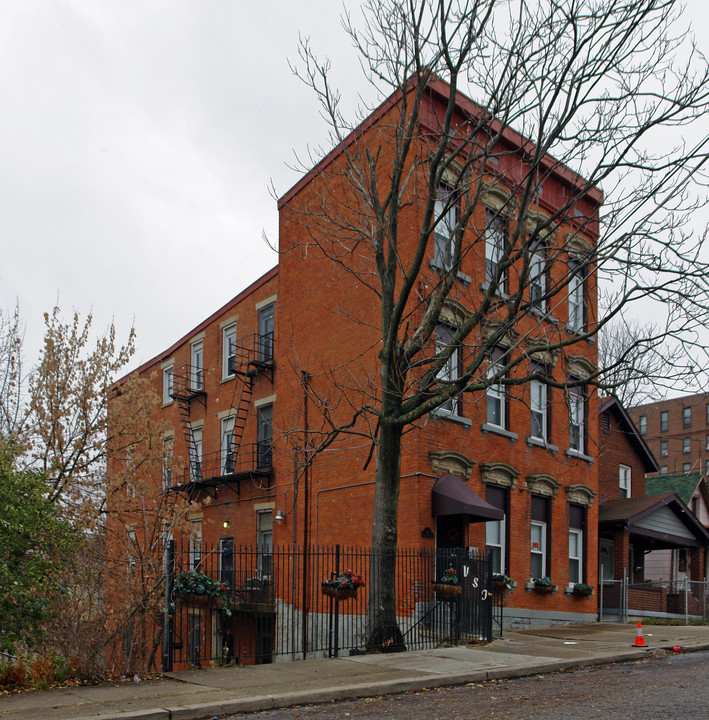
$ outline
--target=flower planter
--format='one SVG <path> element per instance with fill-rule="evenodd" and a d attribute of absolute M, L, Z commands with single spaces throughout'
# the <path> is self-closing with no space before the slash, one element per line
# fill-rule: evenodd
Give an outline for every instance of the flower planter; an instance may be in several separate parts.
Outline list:
<path fill-rule="evenodd" d="M 215 597 L 202 594 L 190 593 L 186 593 L 180 597 L 184 603 L 194 606 L 203 607 L 210 607 L 218 603 L 219 599 Z"/>
<path fill-rule="evenodd" d="M 438 596 L 445 599 L 459 595 L 462 591 L 462 586 L 454 584 L 438 583 L 433 582 L 433 588 L 436 592 Z"/>
<path fill-rule="evenodd" d="M 553 592 L 557 588 L 552 585 L 546 585 L 534 584 L 534 590 L 539 593 L 545 594 L 549 594 Z"/>
<path fill-rule="evenodd" d="M 516 583 L 514 580 L 511 586 L 508 586 L 505 582 L 501 581 L 493 581 L 493 585 L 494 591 L 500 594 L 508 594 L 514 591 L 516 587 Z"/>
<path fill-rule="evenodd" d="M 338 600 L 352 599 L 357 597 L 357 587 L 337 587 L 326 583 L 322 583 L 321 588 L 323 594 Z"/>
<path fill-rule="evenodd" d="M 590 600 L 593 594 L 593 589 L 590 590 L 573 587 L 572 594 L 579 597 L 584 597 Z"/>

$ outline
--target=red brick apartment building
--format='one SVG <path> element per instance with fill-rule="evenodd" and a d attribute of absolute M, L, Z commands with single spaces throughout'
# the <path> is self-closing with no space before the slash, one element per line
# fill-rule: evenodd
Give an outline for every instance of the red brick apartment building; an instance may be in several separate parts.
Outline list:
<path fill-rule="evenodd" d="M 705 474 L 709 473 L 709 394 L 702 393 L 637 406 L 628 411 L 658 462 L 660 475 L 699 472 Z"/>
<path fill-rule="evenodd" d="M 279 264 L 165 351 L 133 373 L 151 379 L 164 401 L 158 415 L 172 424 L 170 453 L 184 461 L 184 471 L 169 475 L 169 491 L 190 497 L 191 548 L 216 547 L 231 570 L 243 547 L 257 546 L 261 564 L 247 584 L 269 575 L 271 549 L 295 544 L 370 546 L 375 476 L 367 434 L 344 434 L 317 452 L 330 427 L 350 415 L 366 396 L 376 399 L 378 390 L 377 329 L 381 312 L 370 289 L 318 250 L 318 238 L 335 231 L 321 207 L 348 189 L 342 181 L 343 152 L 341 147 L 329 154 L 280 199 Z M 598 360 L 595 342 L 581 337 L 580 324 L 593 322 L 596 306 L 595 276 L 591 273 L 540 316 L 531 314 L 501 341 L 503 353 L 522 354 L 545 367 L 555 387 L 536 382 L 465 393 L 413 424 L 403 437 L 398 537 L 398 547 L 417 551 L 450 548 L 490 550 L 494 572 L 508 575 L 517 587 L 505 597 L 504 623 L 517 626 L 596 620 L 596 601 L 573 593 L 574 583 L 597 584 L 597 551 L 597 398 L 590 388 L 567 392 L 557 384 L 592 375 Z M 553 236 L 553 252 L 564 259 L 549 271 L 558 275 L 591 251 L 597 239 L 600 192 L 593 190 L 579 201 L 586 223 L 562 220 Z M 514 221 L 514 210 L 498 213 L 524 139 L 507 129 L 500 138 L 502 163 L 469 223 L 482 234 L 491 222 Z M 478 304 L 486 279 L 486 257 L 470 252 L 461 260 L 456 285 L 442 314 L 449 327 Z M 280 594 L 271 607 L 252 602 L 251 638 L 267 656 L 268 646 L 292 637 L 292 655 L 307 632 L 299 619 L 297 630 L 275 615 L 289 603 Z M 396 94 L 373 113 L 346 142 L 350 152 L 378 149 L 402 98 Z M 558 165 L 549 170 L 537 203 L 539 215 L 551 216 L 582 180 Z M 207 629 L 194 619 L 179 640 L 183 644 L 205 631 L 215 648 L 234 635 L 234 629 Z M 442 269 L 432 235 L 428 259 L 418 279 L 421 289 L 440 281 Z M 427 100 L 431 118 L 440 112 L 451 89 L 443 82 L 434 81 Z M 566 347 L 552 353 L 541 351 L 534 335 L 554 333 L 566 339 Z M 401 227 L 420 227 L 422 210 L 413 199 L 401 212 Z M 459 94 L 456 111 L 462 121 L 476 109 L 471 101 Z M 551 577 L 553 592 L 541 592 L 530 579 Z M 411 604 L 421 609 L 429 601 L 430 589 L 422 588 Z M 415 199 L 425 178 L 411 177 L 411 196 Z M 237 610 L 226 623 L 243 622 Z M 474 339 L 459 352 L 473 352 Z"/>

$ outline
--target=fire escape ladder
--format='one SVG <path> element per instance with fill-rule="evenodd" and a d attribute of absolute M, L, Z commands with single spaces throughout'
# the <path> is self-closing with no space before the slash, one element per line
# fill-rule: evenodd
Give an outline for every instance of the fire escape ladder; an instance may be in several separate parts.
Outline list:
<path fill-rule="evenodd" d="M 189 469 L 187 482 L 202 482 L 202 472 L 201 461 L 198 455 L 191 424 L 191 407 L 193 400 L 198 400 L 206 407 L 206 394 L 204 388 L 204 377 L 201 370 L 198 376 L 192 369 L 189 364 L 181 368 L 180 372 L 174 374 L 174 390 L 170 395 L 177 403 L 179 415 L 188 455 L 188 461 Z M 194 379 L 198 377 L 198 382 Z"/>
<path fill-rule="evenodd" d="M 188 455 L 189 469 L 189 480 L 193 482 L 201 480 L 201 469 L 193 434 L 190 419 L 190 408 L 191 404 L 190 399 L 183 396 L 177 396 L 177 401 L 180 418 L 184 437 Z"/>
<path fill-rule="evenodd" d="M 239 453 L 247 420 L 253 392 L 254 378 L 257 372 L 251 368 L 247 364 L 245 373 L 241 367 L 236 373 L 242 377 L 242 384 L 234 418 L 233 445 L 233 453 L 235 461 L 238 462 Z"/>

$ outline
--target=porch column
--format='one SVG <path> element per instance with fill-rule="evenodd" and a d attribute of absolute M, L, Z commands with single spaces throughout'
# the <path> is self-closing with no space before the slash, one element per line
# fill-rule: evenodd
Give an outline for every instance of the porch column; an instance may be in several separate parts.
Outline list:
<path fill-rule="evenodd" d="M 703 571 L 705 564 L 705 548 L 691 548 L 689 553 L 688 562 L 688 576 L 691 581 L 699 581 L 704 580 Z"/>
<path fill-rule="evenodd" d="M 629 564 L 629 551 L 630 545 L 629 540 L 630 534 L 628 530 L 618 530 L 614 536 L 614 578 L 618 580 L 623 578 L 624 569 L 627 569 L 629 576 L 632 571 Z"/>

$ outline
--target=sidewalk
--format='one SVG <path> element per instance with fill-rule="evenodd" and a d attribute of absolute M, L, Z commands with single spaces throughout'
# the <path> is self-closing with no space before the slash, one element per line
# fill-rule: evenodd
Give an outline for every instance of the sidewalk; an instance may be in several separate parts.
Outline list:
<path fill-rule="evenodd" d="M 0 720 L 18 720 L 33 717 L 39 720 L 93 719 L 192 720 L 242 712 L 252 712 L 280 707 L 408 691 L 427 688 L 546 673 L 572 667 L 629 660 L 654 652 L 665 652 L 678 645 L 685 651 L 709 650 L 709 626 L 645 626 L 645 642 L 655 650 L 634 648 L 635 625 L 596 623 L 506 632 L 504 637 L 485 646 L 457 647 L 406 653 L 291 662 L 236 668 L 221 668 L 170 673 L 165 678 L 138 683 L 107 683 L 99 686 L 68 688 L 0 697 Z"/>

